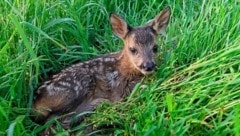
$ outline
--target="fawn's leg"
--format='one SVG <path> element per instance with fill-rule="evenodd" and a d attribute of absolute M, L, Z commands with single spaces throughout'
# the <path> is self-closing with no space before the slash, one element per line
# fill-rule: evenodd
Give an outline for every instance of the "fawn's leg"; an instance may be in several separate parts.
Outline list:
<path fill-rule="evenodd" d="M 70 75 L 74 73 L 63 73 L 65 74 L 61 74 L 54 79 L 50 81 L 45 82 L 42 86 L 40 86 L 36 92 L 36 97 L 34 101 L 33 108 L 37 113 L 38 114 L 36 117 L 35 121 L 40 122 L 45 122 L 52 114 L 59 113 L 55 115 L 60 115 L 63 113 L 67 113 L 73 111 L 77 106 L 83 102 L 86 96 L 90 94 L 95 87 L 95 80 L 93 76 L 80 73 L 76 73 L 73 77 Z M 60 75 L 64 75 L 65 76 L 60 76 Z M 72 79 L 73 80 L 68 80 L 68 79 Z"/>
<path fill-rule="evenodd" d="M 73 126 L 78 124 L 83 121 L 83 119 L 88 115 L 86 114 L 82 115 L 78 117 L 75 117 L 81 113 L 85 112 L 92 111 L 96 108 L 97 105 L 104 101 L 106 101 L 106 99 L 102 98 L 94 98 L 96 99 L 91 99 L 84 102 L 76 108 L 73 112 L 74 113 L 70 115 L 63 119 L 61 122 L 64 128 L 67 129 L 71 127 L 73 124 Z"/>

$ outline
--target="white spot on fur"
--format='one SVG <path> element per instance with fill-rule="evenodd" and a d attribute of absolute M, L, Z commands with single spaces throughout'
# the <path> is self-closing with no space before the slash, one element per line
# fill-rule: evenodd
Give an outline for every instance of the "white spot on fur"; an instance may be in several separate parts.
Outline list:
<path fill-rule="evenodd" d="M 79 90 L 76 90 L 76 94 L 78 97 L 79 94 Z"/>
<path fill-rule="evenodd" d="M 75 86 L 74 89 L 74 90 L 78 92 L 79 88 L 79 86 Z"/>
<path fill-rule="evenodd" d="M 93 73 L 96 71 L 94 69 L 90 69 L 90 72 Z"/>
<path fill-rule="evenodd" d="M 72 85 L 68 82 L 60 82 L 58 83 L 64 86 L 70 87 Z"/>
<path fill-rule="evenodd" d="M 93 67 L 95 71 L 98 71 L 98 67 L 96 66 Z"/>
<path fill-rule="evenodd" d="M 95 65 L 97 64 L 94 60 L 92 64 Z"/>
<path fill-rule="evenodd" d="M 102 63 L 100 66 L 99 64 L 99 70 L 101 73 L 104 69 L 104 67 Z"/>
<path fill-rule="evenodd" d="M 99 60 L 101 63 L 103 60 L 103 58 L 99 58 L 96 60 Z"/>
<path fill-rule="evenodd" d="M 111 61 L 114 62 L 115 60 L 115 58 L 111 58 Z"/>
<path fill-rule="evenodd" d="M 76 86 L 81 86 L 81 82 L 77 80 L 73 80 L 74 84 L 78 85 Z"/>
<path fill-rule="evenodd" d="M 112 59 L 110 58 L 105 58 L 104 61 L 106 62 L 108 62 Z"/>
<path fill-rule="evenodd" d="M 76 73 L 72 73 L 73 78 L 76 79 L 77 78 Z"/>
<path fill-rule="evenodd" d="M 43 84 L 48 84 L 52 81 L 48 80 L 50 81 L 47 81 Z"/>
<path fill-rule="evenodd" d="M 119 72 L 115 71 L 111 73 L 107 73 L 106 76 L 108 81 L 111 86 L 115 86 L 114 85 L 116 81 L 117 76 L 118 78 L 118 73 Z"/>
<path fill-rule="evenodd" d="M 54 90 L 52 89 L 54 88 L 53 84 L 51 84 L 47 86 L 46 89 L 49 95 L 51 96 L 55 94 Z"/>
<path fill-rule="evenodd" d="M 64 93 L 69 93 L 68 89 L 67 91 L 66 88 L 62 87 L 56 87 L 58 86 L 54 87 L 54 90 L 57 92 L 61 93 L 61 91 L 64 91 Z"/>
<path fill-rule="evenodd" d="M 67 79 L 66 77 L 66 81 L 71 81 L 71 78 L 68 77 Z"/>
<path fill-rule="evenodd" d="M 84 63 L 80 63 L 76 64 L 76 66 L 82 66 L 83 64 Z"/>
<path fill-rule="evenodd" d="M 114 71 L 113 73 L 115 77 L 118 76 L 118 71 Z"/>

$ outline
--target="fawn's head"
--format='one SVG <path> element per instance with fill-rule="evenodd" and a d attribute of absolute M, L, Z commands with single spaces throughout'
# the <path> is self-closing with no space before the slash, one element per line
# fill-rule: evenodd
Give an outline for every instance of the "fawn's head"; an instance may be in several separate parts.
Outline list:
<path fill-rule="evenodd" d="M 139 71 L 143 74 L 149 74 L 153 72 L 155 67 L 156 60 L 158 51 L 157 38 L 158 35 L 164 35 L 167 26 L 170 18 L 170 8 L 168 7 L 163 10 L 152 20 L 148 24 L 144 26 L 134 27 L 129 26 L 123 19 L 118 16 L 114 14 L 111 14 L 110 18 L 110 22 L 112 29 L 115 34 L 116 35 L 124 41 L 124 46 L 123 53 L 125 57 L 129 59 L 130 65 L 132 65 L 135 69 Z"/>

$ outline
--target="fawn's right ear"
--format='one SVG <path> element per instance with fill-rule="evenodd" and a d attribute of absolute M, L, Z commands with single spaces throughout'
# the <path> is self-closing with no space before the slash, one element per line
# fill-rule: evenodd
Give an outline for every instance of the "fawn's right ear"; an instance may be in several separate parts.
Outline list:
<path fill-rule="evenodd" d="M 130 27 L 128 25 L 122 18 L 113 13 L 111 13 L 110 16 L 110 23 L 113 31 L 115 35 L 117 35 L 119 38 L 124 39 L 126 36 L 128 32 Z"/>

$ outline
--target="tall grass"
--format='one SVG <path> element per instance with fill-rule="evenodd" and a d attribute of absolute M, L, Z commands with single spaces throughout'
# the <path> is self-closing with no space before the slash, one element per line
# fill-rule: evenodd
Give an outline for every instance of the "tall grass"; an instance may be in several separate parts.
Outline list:
<path fill-rule="evenodd" d="M 96 129 L 95 133 L 101 131 L 101 126 L 108 126 L 117 135 L 240 135 L 240 122 L 239 118 L 240 104 L 240 65 L 240 50 L 239 46 L 240 40 L 240 3 L 236 1 L 217 0 L 213 1 L 202 0 L 196 1 L 171 1 L 167 0 L 163 1 L 152 0 L 148 1 L 118 1 L 96 0 L 66 1 L 17 0 L 13 1 L 3 0 L 0 4 L 0 117 L 0 135 L 35 135 L 47 127 L 52 121 L 42 126 L 31 121 L 29 117 L 34 91 L 43 80 L 47 78 L 49 74 L 54 73 L 65 67 L 77 62 L 89 59 L 101 54 L 118 50 L 122 48 L 122 42 L 112 34 L 108 21 L 110 12 L 115 12 L 119 14 L 134 26 L 143 24 L 154 17 L 166 5 L 171 6 L 172 12 L 171 20 L 166 39 L 161 47 L 161 52 L 159 58 L 159 67 L 155 74 L 136 86 L 132 93 L 125 101 L 112 104 L 106 103 L 102 105 L 82 124 L 70 130 L 63 130 L 59 125 L 56 133 L 66 135 L 70 132 L 81 134 L 81 128 L 91 123 Z"/>

